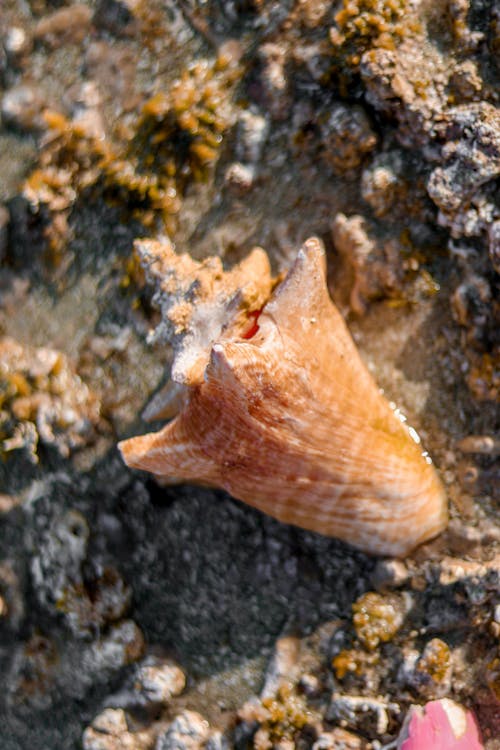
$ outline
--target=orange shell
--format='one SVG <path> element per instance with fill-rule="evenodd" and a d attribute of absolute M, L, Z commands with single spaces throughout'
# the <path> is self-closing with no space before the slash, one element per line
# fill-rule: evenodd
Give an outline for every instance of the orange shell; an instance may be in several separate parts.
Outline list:
<path fill-rule="evenodd" d="M 160 431 L 121 442 L 119 446 L 126 464 L 170 480 L 198 482 L 223 488 L 233 496 L 282 521 L 344 540 L 370 553 L 402 556 L 444 529 L 448 520 L 444 489 L 429 459 L 382 395 L 358 353 L 342 317 L 329 298 L 325 280 L 325 254 L 320 242 L 313 237 L 304 244 L 291 270 L 262 310 L 254 337 L 246 339 L 229 332 L 213 344 L 203 382 L 190 389 L 188 401 L 179 415 Z"/>

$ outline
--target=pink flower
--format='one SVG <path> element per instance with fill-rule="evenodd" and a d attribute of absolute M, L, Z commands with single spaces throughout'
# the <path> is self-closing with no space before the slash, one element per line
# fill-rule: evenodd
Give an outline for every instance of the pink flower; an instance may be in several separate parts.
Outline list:
<path fill-rule="evenodd" d="M 397 750 L 484 750 L 480 737 L 476 721 L 472 713 L 450 699 L 443 699 L 429 702 L 424 706 L 412 706 L 407 715 L 397 742 Z"/>

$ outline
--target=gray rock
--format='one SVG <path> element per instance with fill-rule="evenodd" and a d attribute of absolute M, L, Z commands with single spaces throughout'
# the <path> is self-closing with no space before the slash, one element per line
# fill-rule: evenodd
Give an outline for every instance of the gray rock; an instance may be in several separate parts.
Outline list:
<path fill-rule="evenodd" d="M 427 184 L 428 194 L 440 210 L 439 223 L 449 229 L 453 237 L 476 236 L 485 231 L 498 216 L 495 194 L 497 190 L 494 182 L 500 174 L 500 109 L 484 102 L 454 108 L 445 114 L 437 129 L 438 134 L 445 140 L 441 156 L 442 164 L 432 171 Z"/>
<path fill-rule="evenodd" d="M 175 664 L 167 660 L 162 660 L 152 657 L 148 657 L 138 668 L 135 677 L 134 684 L 137 691 L 139 692 L 145 703 L 151 703 L 166 704 L 170 701 L 171 697 L 180 694 L 185 686 L 186 680 L 185 676 L 181 669 Z"/>
<path fill-rule="evenodd" d="M 36 545 L 36 551 L 31 560 L 31 574 L 37 597 L 40 603 L 50 611 L 53 611 L 54 606 L 63 599 L 69 586 L 81 582 L 81 566 L 86 556 L 89 533 L 88 525 L 82 514 L 75 510 L 70 510 L 65 513 L 48 520 L 47 526 L 37 534 L 33 535 L 33 541 Z"/>
<path fill-rule="evenodd" d="M 227 737 L 222 732 L 218 731 L 213 731 L 209 737 L 205 745 L 205 750 L 230 750 L 231 745 Z"/>
<path fill-rule="evenodd" d="M 209 732 L 209 724 L 199 713 L 192 711 L 184 711 L 176 717 L 165 732 L 159 735 L 156 743 L 155 750 L 198 750 L 206 742 Z"/>
<path fill-rule="evenodd" d="M 384 735 L 388 730 L 390 714 L 399 714 L 399 708 L 397 704 L 370 697 L 334 694 L 326 715 L 327 719 L 357 729 L 361 728 L 372 735 Z"/>

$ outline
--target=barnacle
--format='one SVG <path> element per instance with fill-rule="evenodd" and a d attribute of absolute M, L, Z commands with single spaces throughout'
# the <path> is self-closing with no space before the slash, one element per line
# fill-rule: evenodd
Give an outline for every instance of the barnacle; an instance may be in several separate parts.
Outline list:
<path fill-rule="evenodd" d="M 292 681 L 284 680 L 272 694 L 263 697 L 258 701 L 250 701 L 242 707 L 238 713 L 238 718 L 248 725 L 258 723 L 258 728 L 253 737 L 253 747 L 257 750 L 269 750 L 281 743 L 296 742 L 300 733 L 307 725 L 312 724 L 318 719 L 317 711 L 308 706 L 306 698 Z"/>
<path fill-rule="evenodd" d="M 367 667 L 377 663 L 378 659 L 378 654 L 367 654 L 367 652 L 355 649 L 344 649 L 337 654 L 332 660 L 332 664 L 337 680 L 343 680 L 349 674 L 359 676 L 363 675 Z"/>
<path fill-rule="evenodd" d="M 422 673 L 428 675 L 430 679 L 437 683 L 443 682 L 449 673 L 450 669 L 450 650 L 448 645 L 440 639 L 434 637 L 426 646 L 422 655 L 417 664 L 416 670 Z"/>
<path fill-rule="evenodd" d="M 312 718 L 312 714 L 308 709 L 304 698 L 290 684 L 282 684 L 275 697 L 269 697 L 262 700 L 263 713 L 262 722 L 254 741 L 254 745 L 257 749 L 272 746 L 273 742 L 287 738 L 292 739 L 296 731 L 302 729 Z"/>
<path fill-rule="evenodd" d="M 38 460 L 38 442 L 54 446 L 62 457 L 68 457 L 71 452 L 95 440 L 100 422 L 100 404 L 96 395 L 92 393 L 73 370 L 64 354 L 48 348 L 38 348 L 24 347 L 9 337 L 0 338 L 0 457 L 6 457 L 11 450 L 27 449 L 31 459 L 35 464 Z"/>
<path fill-rule="evenodd" d="M 190 382 L 176 377 L 188 386 L 184 409 L 162 431 L 123 441 L 119 446 L 127 465 L 149 471 L 166 480 L 191 481 L 222 487 L 234 496 L 280 520 L 343 539 L 371 553 L 403 555 L 444 528 L 447 518 L 444 490 L 427 456 L 423 454 L 415 433 L 401 421 L 380 392 L 358 354 L 342 318 L 328 296 L 325 279 L 325 255 L 319 240 L 306 241 L 289 273 L 259 313 L 242 326 L 241 315 L 214 328 L 203 316 L 203 308 L 195 310 L 202 324 L 196 330 L 207 333 L 205 370 Z"/>
<path fill-rule="evenodd" d="M 388 2 L 377 0 L 344 0 L 341 8 L 335 15 L 335 26 L 330 29 L 330 39 L 335 51 L 335 56 L 342 60 L 354 71 L 358 71 L 362 54 L 369 49 L 376 48 L 394 49 L 409 32 L 418 30 L 419 26 L 412 17 L 408 17 L 408 8 L 405 0 L 392 0 Z"/>
<path fill-rule="evenodd" d="M 52 262 L 57 264 L 69 235 L 68 218 L 69 212 L 79 194 L 97 183 L 104 165 L 113 161 L 114 155 L 108 140 L 97 137 L 83 124 L 74 122 L 58 112 L 46 110 L 43 115 L 47 126 L 47 132 L 42 142 L 37 166 L 27 178 L 23 187 L 23 193 L 34 211 L 39 212 L 43 207 L 48 210 L 50 220 L 45 228 L 45 233 Z"/>
<path fill-rule="evenodd" d="M 155 148 L 148 151 L 152 163 L 162 172 L 175 178 L 181 190 L 190 173 L 197 179 L 202 179 L 206 174 L 206 169 L 216 161 L 224 133 L 233 122 L 228 94 L 241 74 L 237 61 L 230 55 L 221 52 L 214 64 L 210 64 L 205 60 L 197 61 L 184 71 L 168 92 L 158 92 L 145 103 L 135 138 L 131 145 L 132 151 L 137 151 L 141 141 Z"/>
<path fill-rule="evenodd" d="M 103 131 L 97 132 L 84 121 L 73 120 L 56 111 L 47 110 L 44 115 L 48 130 L 42 142 L 38 165 L 25 181 L 23 192 L 34 211 L 48 210 L 48 221 L 45 229 L 51 260 L 57 264 L 70 235 L 68 223 L 69 211 L 84 191 L 89 190 L 111 202 L 126 207 L 132 216 L 148 227 L 158 218 L 163 229 L 174 233 L 183 195 L 190 181 L 205 179 L 217 160 L 224 135 L 234 121 L 231 103 L 231 94 L 242 73 L 236 51 L 227 45 L 221 48 L 214 61 L 199 60 L 187 68 L 168 90 L 158 92 L 143 105 L 142 111 L 128 132 L 122 132 L 118 126 L 110 138 Z"/>
<path fill-rule="evenodd" d="M 372 592 L 368 592 L 355 602 L 353 606 L 353 623 L 359 640 L 370 650 L 375 649 L 380 643 L 390 641 L 402 625 L 405 613 L 405 607 L 400 597 L 393 595 L 383 595 Z"/>

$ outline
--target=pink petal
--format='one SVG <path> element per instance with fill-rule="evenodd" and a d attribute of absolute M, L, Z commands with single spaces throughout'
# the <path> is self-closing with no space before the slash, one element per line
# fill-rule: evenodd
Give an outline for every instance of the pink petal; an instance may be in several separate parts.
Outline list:
<path fill-rule="evenodd" d="M 484 750 L 480 737 L 476 721 L 472 713 L 452 700 L 445 698 L 427 703 L 424 707 L 414 705 L 409 711 L 398 739 L 397 750 Z"/>

